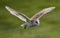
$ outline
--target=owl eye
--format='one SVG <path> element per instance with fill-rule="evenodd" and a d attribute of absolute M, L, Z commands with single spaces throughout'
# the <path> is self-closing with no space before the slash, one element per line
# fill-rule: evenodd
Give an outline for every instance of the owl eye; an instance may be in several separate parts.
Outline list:
<path fill-rule="evenodd" d="M 38 21 L 35 21 L 35 24 L 38 24 Z"/>

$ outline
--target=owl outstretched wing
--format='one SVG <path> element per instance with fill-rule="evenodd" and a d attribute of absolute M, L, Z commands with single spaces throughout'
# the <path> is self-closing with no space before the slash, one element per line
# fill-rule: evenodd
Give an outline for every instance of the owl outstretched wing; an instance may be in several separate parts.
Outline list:
<path fill-rule="evenodd" d="M 4 7 L 13 15 L 17 17 L 23 21 L 27 22 L 26 21 L 30 19 L 25 15 L 16 11 L 13 9 L 7 6 Z"/>

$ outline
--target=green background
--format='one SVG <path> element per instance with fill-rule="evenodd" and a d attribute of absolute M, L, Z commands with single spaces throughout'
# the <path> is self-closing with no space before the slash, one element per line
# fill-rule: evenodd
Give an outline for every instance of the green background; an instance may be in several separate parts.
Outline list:
<path fill-rule="evenodd" d="M 60 0 L 0 0 L 0 38 L 60 38 Z M 43 9 L 49 7 L 54 6 L 57 8 L 55 9 L 42 17 L 40 20 L 41 24 L 40 22 L 40 26 L 33 27 L 25 29 L 23 29 L 20 25 L 24 23 L 24 22 L 19 19 L 16 17 L 10 14 L 5 8 L 5 6 L 8 6 L 20 12 L 21 12 L 26 15 L 30 18 L 36 13 Z"/>

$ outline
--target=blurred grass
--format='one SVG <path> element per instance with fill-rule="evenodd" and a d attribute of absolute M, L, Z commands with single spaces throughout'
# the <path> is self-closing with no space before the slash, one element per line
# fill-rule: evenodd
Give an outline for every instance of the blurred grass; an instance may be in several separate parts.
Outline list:
<path fill-rule="evenodd" d="M 60 0 L 0 0 L 0 38 L 60 38 Z M 24 23 L 24 22 L 20 20 L 16 17 L 10 14 L 4 7 L 5 6 L 7 6 L 5 5 L 9 6 L 14 9 L 25 14 L 26 15 L 31 18 L 34 14 L 43 9 L 47 7 L 55 6 L 56 8 L 56 9 L 49 13 L 45 15 L 40 19 L 41 23 L 40 26 L 30 28 L 26 29 L 26 30 L 20 27 L 20 25 Z"/>

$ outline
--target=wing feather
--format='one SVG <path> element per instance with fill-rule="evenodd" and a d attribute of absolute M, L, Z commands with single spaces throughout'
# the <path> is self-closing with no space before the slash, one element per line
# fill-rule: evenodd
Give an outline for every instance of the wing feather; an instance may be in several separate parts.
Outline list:
<path fill-rule="evenodd" d="M 7 6 L 4 7 L 13 15 L 17 17 L 23 21 L 27 22 L 25 21 L 29 20 L 29 18 L 23 14 L 21 13 L 19 13 L 13 9 Z"/>
<path fill-rule="evenodd" d="M 56 8 L 54 7 L 48 7 L 50 8 L 46 8 L 41 11 L 40 11 L 31 18 L 31 20 L 39 19 L 40 18 L 47 13 L 53 10 L 54 9 Z"/>

